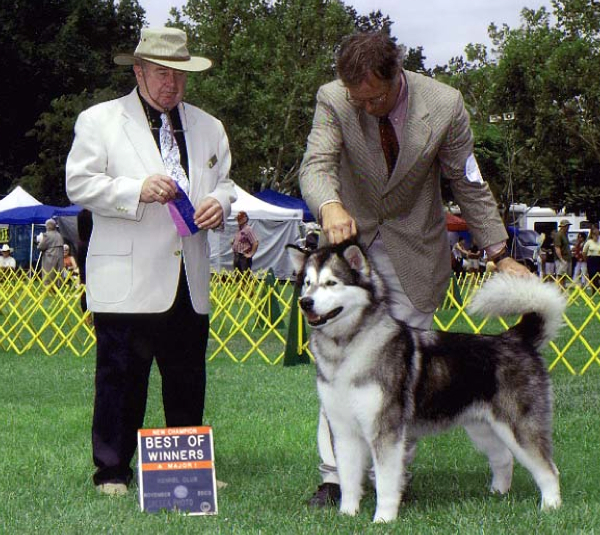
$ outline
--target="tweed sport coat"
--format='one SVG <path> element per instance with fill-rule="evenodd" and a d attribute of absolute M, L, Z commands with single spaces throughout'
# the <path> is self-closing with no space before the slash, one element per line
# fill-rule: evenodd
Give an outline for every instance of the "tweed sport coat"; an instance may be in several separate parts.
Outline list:
<path fill-rule="evenodd" d="M 473 138 L 461 93 L 451 87 L 419 74 L 405 71 L 408 88 L 407 116 L 403 128 L 397 164 L 389 180 L 385 158 L 381 147 L 378 120 L 347 102 L 344 85 L 337 80 L 321 87 L 318 92 L 314 119 L 300 171 L 300 185 L 303 196 L 315 217 L 324 201 L 339 200 L 356 220 L 360 242 L 368 246 L 379 232 L 404 290 L 415 307 L 424 312 L 433 312 L 445 296 L 451 272 L 450 251 L 441 192 L 441 178 L 448 180 L 455 200 L 460 206 L 474 240 L 482 248 L 507 240 L 507 235 L 494 198 L 487 184 L 481 178 L 473 158 Z"/>
<path fill-rule="evenodd" d="M 81 113 L 75 125 L 75 137 L 66 165 L 66 190 L 71 201 L 93 212 L 93 230 L 89 246 L 86 268 L 86 293 L 89 310 L 96 312 L 127 313 L 154 313 L 168 310 L 175 298 L 183 254 L 191 298 L 196 313 L 209 313 L 210 249 L 206 231 L 200 231 L 189 237 L 179 237 L 166 205 L 139 202 L 142 182 L 152 174 L 166 174 L 166 170 L 135 88 L 128 96 L 94 106 Z M 196 107 L 180 103 L 179 109 L 185 134 L 189 165 L 190 199 L 195 208 L 207 195 L 214 198 L 222 205 L 225 220 L 231 212 L 231 204 L 236 198 L 233 182 L 228 177 L 231 161 L 227 137 L 221 122 Z"/>

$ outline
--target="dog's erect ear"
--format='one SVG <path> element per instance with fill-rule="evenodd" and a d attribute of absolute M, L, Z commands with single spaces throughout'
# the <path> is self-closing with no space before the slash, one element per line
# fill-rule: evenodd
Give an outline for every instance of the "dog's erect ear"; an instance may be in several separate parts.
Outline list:
<path fill-rule="evenodd" d="M 309 253 L 295 245 L 291 244 L 287 244 L 285 247 L 287 251 L 291 261 L 293 269 L 296 273 L 300 273 L 302 270 Z"/>
<path fill-rule="evenodd" d="M 362 251 L 357 245 L 351 245 L 343 251 L 343 255 L 346 260 L 352 269 L 365 276 L 368 277 L 370 273 L 369 265 L 365 256 Z"/>

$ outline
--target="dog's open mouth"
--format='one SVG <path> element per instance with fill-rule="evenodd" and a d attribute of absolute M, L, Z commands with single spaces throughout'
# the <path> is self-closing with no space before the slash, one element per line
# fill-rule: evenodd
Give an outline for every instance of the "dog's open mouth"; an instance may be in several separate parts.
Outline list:
<path fill-rule="evenodd" d="M 304 311 L 306 319 L 310 326 L 314 327 L 323 325 L 340 314 L 344 307 L 338 307 L 323 315 L 318 315 L 313 312 L 309 311 Z"/>

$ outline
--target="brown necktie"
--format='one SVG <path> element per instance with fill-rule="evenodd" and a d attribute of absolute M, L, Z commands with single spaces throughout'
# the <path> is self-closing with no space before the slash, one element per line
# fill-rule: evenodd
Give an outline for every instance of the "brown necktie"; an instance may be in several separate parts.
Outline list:
<path fill-rule="evenodd" d="M 399 151 L 399 146 L 394 127 L 393 126 L 388 116 L 379 117 L 379 128 L 382 148 L 385 156 L 388 169 L 388 176 L 391 175 L 395 167 Z"/>

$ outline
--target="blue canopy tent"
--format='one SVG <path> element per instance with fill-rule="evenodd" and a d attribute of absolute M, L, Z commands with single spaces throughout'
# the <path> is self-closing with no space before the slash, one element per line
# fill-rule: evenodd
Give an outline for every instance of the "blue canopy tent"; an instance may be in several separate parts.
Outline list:
<path fill-rule="evenodd" d="M 44 224 L 46 220 L 55 217 L 75 216 L 81 211 L 81 207 L 74 205 L 67 207 L 60 207 L 40 204 L 31 206 L 18 207 L 0 212 L 0 223 L 12 225 L 35 224 Z"/>
<path fill-rule="evenodd" d="M 11 240 L 13 246 L 15 250 L 15 255 L 18 265 L 22 265 L 26 262 L 25 257 L 26 253 L 22 252 L 26 247 L 29 251 L 29 268 L 33 268 L 33 253 L 34 251 L 33 242 L 35 234 L 35 225 L 43 225 L 47 219 L 54 218 L 76 216 L 80 212 L 82 208 L 76 205 L 65 207 L 39 204 L 39 205 L 16 207 L 0 212 L 0 224 L 7 224 L 23 230 L 17 230 Z M 24 225 L 27 225 L 27 230 L 22 229 Z"/>
<path fill-rule="evenodd" d="M 310 211 L 306 202 L 302 199 L 283 194 L 270 189 L 265 190 L 252 195 L 270 204 L 285 208 L 296 209 L 303 209 L 303 222 L 311 222 L 316 220 Z"/>

